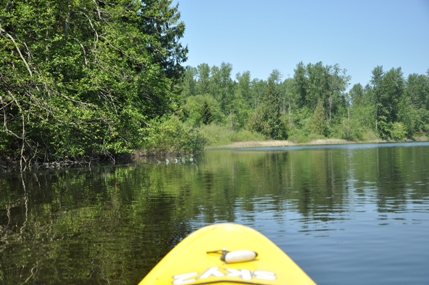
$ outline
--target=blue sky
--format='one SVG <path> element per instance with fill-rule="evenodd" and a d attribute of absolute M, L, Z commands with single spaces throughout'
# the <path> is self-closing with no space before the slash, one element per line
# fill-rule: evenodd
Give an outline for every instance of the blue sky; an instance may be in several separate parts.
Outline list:
<path fill-rule="evenodd" d="M 298 1 L 276 0 L 173 0 L 180 5 L 181 20 L 185 22 L 186 32 L 181 42 L 189 47 L 188 60 L 184 65 L 196 66 L 202 63 L 219 66 L 223 62 L 232 64 L 233 68 L 232 76 L 239 72 L 250 71 L 252 78 L 266 79 L 275 68 L 282 73 L 284 79 L 292 77 L 296 66 L 301 61 L 306 64 L 322 61 L 324 65 L 338 64 L 352 77 L 349 88 L 355 83 L 368 84 L 374 67 L 381 65 L 386 71 L 392 68 L 401 67 L 405 76 L 411 73 L 426 74 L 429 68 L 429 0 L 314 0 Z"/>

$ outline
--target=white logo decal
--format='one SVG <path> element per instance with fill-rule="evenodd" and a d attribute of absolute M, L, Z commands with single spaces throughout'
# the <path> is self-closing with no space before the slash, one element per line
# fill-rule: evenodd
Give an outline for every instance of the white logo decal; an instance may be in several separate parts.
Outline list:
<path fill-rule="evenodd" d="M 251 271 L 246 269 L 240 269 L 226 268 L 226 269 L 228 272 L 227 276 L 234 277 L 234 276 L 238 276 L 240 277 L 244 280 L 252 280 L 252 278 Z"/>
<path fill-rule="evenodd" d="M 192 282 L 195 282 L 196 280 L 195 278 L 191 279 L 188 278 L 196 277 L 198 274 L 198 272 L 192 272 L 190 273 L 180 274 L 173 276 L 174 279 L 173 284 L 175 285 L 179 285 L 188 284 Z M 187 279 L 189 280 L 186 280 Z"/>
<path fill-rule="evenodd" d="M 192 283 L 202 279 L 206 279 L 210 277 L 238 277 L 244 280 L 252 280 L 253 278 L 257 279 L 266 280 L 276 280 L 276 276 L 274 272 L 259 270 L 252 271 L 247 269 L 223 268 L 216 267 L 212 267 L 205 270 L 200 276 L 198 272 L 194 272 L 174 275 L 172 284 L 177 285 L 183 285 Z"/>
<path fill-rule="evenodd" d="M 275 273 L 267 271 L 265 271 L 257 270 L 253 272 L 255 278 L 266 280 L 276 280 L 276 278 Z"/>
<path fill-rule="evenodd" d="M 220 277 L 226 276 L 221 272 L 219 271 L 219 267 L 212 267 L 205 271 L 199 278 L 200 279 L 205 279 L 211 276 Z"/>

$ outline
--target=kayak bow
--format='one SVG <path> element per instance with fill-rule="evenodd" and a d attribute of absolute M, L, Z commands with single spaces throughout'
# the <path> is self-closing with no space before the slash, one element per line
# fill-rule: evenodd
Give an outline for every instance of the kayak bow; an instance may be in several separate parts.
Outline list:
<path fill-rule="evenodd" d="M 242 225 L 228 223 L 207 226 L 195 231 L 183 240 L 164 257 L 148 274 L 138 285 L 159 284 L 168 284 L 179 285 L 188 284 L 192 285 L 203 284 L 262 284 L 266 285 L 291 284 L 315 284 L 311 278 L 288 256 L 272 242 L 258 231 Z"/>

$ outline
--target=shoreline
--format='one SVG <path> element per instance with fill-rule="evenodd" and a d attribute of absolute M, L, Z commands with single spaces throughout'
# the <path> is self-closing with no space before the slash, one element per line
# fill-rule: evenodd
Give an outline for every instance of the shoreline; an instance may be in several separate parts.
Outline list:
<path fill-rule="evenodd" d="M 205 147 L 205 150 L 228 149 L 262 148 L 268 147 L 308 146 L 315 145 L 333 145 L 356 144 L 389 143 L 389 141 L 378 139 L 379 140 L 357 141 L 350 141 L 342 139 L 317 139 L 304 143 L 298 143 L 285 140 L 248 141 L 235 142 L 224 145 L 214 145 Z M 112 157 L 110 157 L 110 163 L 115 165 L 144 162 L 145 163 L 151 163 L 167 157 L 177 157 L 177 153 L 172 152 L 158 153 L 149 152 L 146 150 L 137 150 L 127 153 L 117 154 Z M 99 158 L 87 161 L 69 161 L 71 160 L 37 163 L 25 167 L 22 171 L 26 171 L 55 169 L 59 169 L 80 166 L 78 167 L 83 167 L 94 164 L 101 164 L 106 163 L 109 159 L 97 157 Z M 5 162 L 0 161 L 0 173 L 19 172 L 18 166 L 19 168 L 18 162 Z M 416 141 L 407 140 L 401 142 L 429 142 L 426 136 L 425 139 L 415 140 Z"/>
<path fill-rule="evenodd" d="M 251 141 L 235 142 L 227 145 L 211 146 L 206 149 L 232 148 L 230 149 L 239 148 L 245 148 L 266 147 L 270 147 L 293 146 L 316 145 L 348 144 L 371 143 L 383 143 L 388 141 L 382 140 L 376 140 L 360 142 L 353 141 L 349 141 L 342 139 L 319 139 L 304 143 L 297 143 L 286 140 L 279 140 L 257 141 Z"/>

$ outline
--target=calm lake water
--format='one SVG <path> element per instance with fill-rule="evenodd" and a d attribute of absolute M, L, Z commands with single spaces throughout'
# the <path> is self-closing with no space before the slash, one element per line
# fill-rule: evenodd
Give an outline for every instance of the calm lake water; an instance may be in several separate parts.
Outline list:
<path fill-rule="evenodd" d="M 165 254 L 188 234 L 202 226 L 222 222 L 236 222 L 255 228 L 273 241 L 293 259 L 319 284 L 429 284 L 429 143 L 409 143 L 405 144 L 364 144 L 208 151 L 190 161 L 188 157 L 158 163 L 24 173 L 0 175 L 0 284 L 137 284 Z"/>

